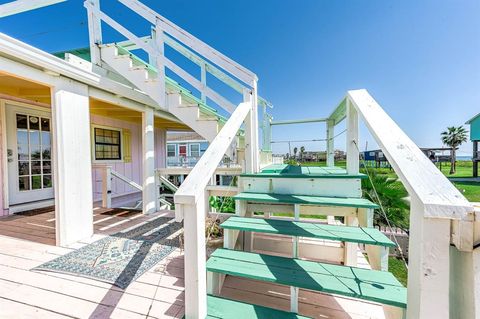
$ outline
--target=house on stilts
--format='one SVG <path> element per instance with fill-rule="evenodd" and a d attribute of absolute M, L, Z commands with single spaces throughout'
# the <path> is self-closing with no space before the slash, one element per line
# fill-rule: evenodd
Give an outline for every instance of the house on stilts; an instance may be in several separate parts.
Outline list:
<path fill-rule="evenodd" d="M 102 317 L 257 318 L 480 318 L 480 212 L 452 185 L 365 89 L 339 92 L 339 102 L 323 120 L 327 145 L 327 167 L 292 166 L 272 163 L 269 116 L 271 104 L 259 95 L 257 74 L 243 66 L 137 0 L 118 0 L 126 10 L 136 13 L 152 26 L 139 36 L 127 28 L 128 22 L 112 18 L 100 5 L 100 0 L 86 0 L 83 4 L 88 17 L 89 47 L 51 54 L 0 32 L 0 177 L 3 181 L 0 191 L 0 312 L 4 311 L 51 316 L 89 317 L 100 310 Z M 65 253 L 109 230 L 120 230 L 141 221 L 145 221 L 164 213 L 183 223 L 183 245 L 170 265 L 149 273 L 121 292 L 91 280 L 41 274 L 27 270 L 36 264 Z M 374 213 L 382 207 L 362 197 L 361 180 L 369 177 L 359 171 L 359 123 L 363 121 L 410 195 L 410 234 L 407 289 L 388 270 L 388 250 L 396 244 L 372 226 Z M 167 131 L 194 131 L 210 144 L 194 166 L 168 166 Z M 206 258 L 205 220 L 211 212 L 210 196 L 234 197 L 235 215 L 220 214 L 223 219 L 224 243 Z M 16 1 L 0 4 L 0 18 L 64 1 L 60 0 Z M 346 128 L 346 168 L 334 166 L 335 130 L 341 122 Z M 212 76 L 238 93 L 236 99 L 223 95 L 206 81 Z M 124 205 L 141 210 L 134 218 L 101 213 Z M 166 53 L 165 48 L 194 63 L 200 72 L 191 72 Z M 102 26 L 109 26 L 125 38 L 109 43 L 102 40 Z M 169 175 L 188 175 L 178 188 L 167 180 Z M 161 187 L 168 187 L 174 194 L 171 203 L 162 196 Z M 328 216 L 327 220 L 303 219 L 302 214 Z M 228 185 L 219 182 L 220 175 L 235 176 Z M 44 209 L 46 215 L 21 212 Z M 278 217 L 277 213 L 290 213 L 292 217 Z"/>

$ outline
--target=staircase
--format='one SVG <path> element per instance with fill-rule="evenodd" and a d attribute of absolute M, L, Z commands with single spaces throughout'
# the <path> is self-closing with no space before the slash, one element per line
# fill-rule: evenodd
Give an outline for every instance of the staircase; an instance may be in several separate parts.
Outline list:
<path fill-rule="evenodd" d="M 152 35 L 140 38 L 101 11 L 96 0 L 86 0 L 85 5 L 89 13 L 92 62 L 98 65 L 106 65 L 156 102 L 159 109 L 167 110 L 210 142 L 210 146 L 175 194 L 176 220 L 184 220 L 185 264 L 185 309 L 187 318 L 238 318 L 241 313 L 244 318 L 305 318 L 297 314 L 299 289 L 305 289 L 385 304 L 389 318 L 403 318 L 406 305 L 406 290 L 388 271 L 388 248 L 395 245 L 382 234 L 373 228 L 373 211 L 378 205 L 362 198 L 361 181 L 365 176 L 358 173 L 358 153 L 352 152 L 352 145 L 347 145 L 349 162 L 356 162 L 357 168 L 346 170 L 335 167 L 306 167 L 283 165 L 271 165 L 259 171 L 258 122 L 257 107 L 269 104 L 257 96 L 257 79 L 256 75 L 136 0 L 118 0 L 123 4 L 144 18 L 152 24 Z M 214 252 L 205 264 L 205 216 L 208 212 L 208 199 L 212 178 L 225 153 L 229 153 L 238 146 L 242 147 L 246 159 L 237 161 L 242 164 L 246 173 L 239 177 L 239 191 L 234 197 L 236 201 L 236 214 L 221 225 L 225 231 L 224 248 Z M 291 306 L 289 312 L 244 303 L 219 297 L 225 275 L 236 276 L 291 286 Z M 301 238 L 335 241 L 344 252 L 340 262 L 333 262 L 326 256 L 308 254 Z M 201 71 L 201 80 L 197 79 L 165 56 L 163 46 L 168 45 L 198 65 Z M 256 240 L 252 233 L 290 236 L 292 241 L 281 244 L 282 251 L 263 249 L 261 253 L 256 252 Z M 208 72 L 241 94 L 242 103 L 237 105 L 207 86 L 205 78 Z M 128 44 L 102 44 L 100 26 L 101 20 L 128 38 Z M 302 214 L 344 217 L 345 225 L 328 225 L 301 220 Z M 356 268 L 358 243 L 366 244 L 369 261 L 373 270 Z M 201 96 L 197 97 L 165 74 L 166 67 L 200 92 Z M 358 136 L 358 117 L 347 117 L 348 141 L 356 141 Z M 336 126 L 351 110 L 346 102 L 328 121 Z M 228 117 L 220 115 L 218 111 L 206 104 L 208 97 L 228 113 Z M 148 63 L 131 52 L 142 48 L 149 56 Z M 272 213 L 291 213 L 292 218 L 281 219 L 269 218 Z M 241 232 L 247 244 L 241 248 L 238 239 Z M 263 216 L 253 214 L 263 212 Z"/>
<path fill-rule="evenodd" d="M 221 293 L 222 284 L 226 275 L 275 283 L 291 287 L 291 301 L 290 314 L 298 313 L 298 294 L 300 288 L 384 304 L 386 318 L 403 318 L 406 305 L 406 290 L 392 274 L 388 273 L 388 248 L 396 245 L 379 231 L 372 227 L 373 210 L 377 205 L 361 197 L 360 181 L 367 176 L 360 174 L 349 174 L 343 169 L 335 167 L 306 167 L 283 165 L 272 165 L 255 174 L 242 174 L 238 185 L 243 191 L 234 196 L 237 204 L 236 216 L 228 218 L 221 226 L 224 230 L 224 248 L 216 250 L 207 262 L 207 290 L 210 296 L 218 297 Z M 328 240 L 342 243 L 344 251 L 343 265 L 333 264 L 328 255 L 320 254 L 314 257 L 315 261 L 308 261 L 306 256 L 311 256 L 306 245 L 302 244 L 301 238 Z M 293 242 L 278 242 L 272 251 L 265 251 L 266 247 L 256 247 L 256 239 L 252 239 L 252 233 L 281 235 L 291 237 Z M 346 223 L 352 226 L 326 224 L 310 219 L 300 219 L 301 214 L 320 214 L 330 216 L 344 216 Z M 370 264 L 374 270 L 356 268 L 358 243 L 366 244 Z M 269 215 L 280 212 L 293 214 L 293 218 L 271 218 Z M 259 314 L 251 318 L 272 318 L 271 314 Z M 224 316 L 218 318 L 230 318 L 229 311 L 225 309 Z M 216 303 L 216 299 L 209 299 L 209 306 Z M 242 232 L 244 245 L 238 239 Z M 278 246 L 285 246 L 277 251 Z"/>
<path fill-rule="evenodd" d="M 227 119 L 179 84 L 170 78 L 165 77 L 165 84 L 167 96 L 176 97 L 176 101 L 172 99 L 171 103 L 167 103 L 167 110 L 181 120 L 204 138 L 210 142 L 214 139 Z M 117 44 L 109 44 L 101 47 L 101 57 L 104 62 L 125 78 L 139 89 L 148 95 L 161 106 L 165 106 L 164 95 L 160 94 L 157 83 L 161 79 L 158 79 L 158 73 L 156 68 Z"/>

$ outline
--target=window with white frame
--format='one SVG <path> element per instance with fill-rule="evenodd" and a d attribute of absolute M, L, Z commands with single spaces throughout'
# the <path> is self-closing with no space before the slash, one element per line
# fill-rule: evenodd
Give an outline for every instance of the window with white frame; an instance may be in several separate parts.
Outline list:
<path fill-rule="evenodd" d="M 167 157 L 175 157 L 176 155 L 176 145 L 174 144 L 167 144 Z"/>
<path fill-rule="evenodd" d="M 200 155 L 200 144 L 190 144 L 190 156 L 193 157 L 199 157 Z"/>
<path fill-rule="evenodd" d="M 94 150 L 95 160 L 122 160 L 121 138 L 122 132 L 121 130 L 102 128 L 104 127 L 94 127 L 93 137 L 94 141 Z"/>

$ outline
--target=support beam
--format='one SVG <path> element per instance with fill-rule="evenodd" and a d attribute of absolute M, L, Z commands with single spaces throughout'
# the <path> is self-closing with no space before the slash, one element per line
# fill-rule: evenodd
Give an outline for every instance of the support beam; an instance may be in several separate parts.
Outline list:
<path fill-rule="evenodd" d="M 409 254 L 408 293 L 408 297 L 407 318 L 426 318 L 449 319 L 449 314 L 450 264 L 450 234 L 451 222 L 449 219 L 433 218 L 424 218 L 424 208 L 418 198 L 412 195 L 411 206 L 410 221 Z"/>
<path fill-rule="evenodd" d="M 100 0 L 86 0 L 97 10 L 93 10 L 88 6 L 86 6 L 87 10 L 88 24 L 89 36 L 89 40 L 91 59 L 92 64 L 101 65 L 101 58 L 99 44 L 102 44 L 102 34 L 101 21 L 100 17 L 96 13 L 96 11 L 100 11 Z"/>
<path fill-rule="evenodd" d="M 344 242 L 344 265 L 349 266 L 356 267 L 357 265 L 357 258 L 358 244 L 356 243 Z M 345 222 L 346 226 L 358 226 L 358 218 L 353 216 L 348 216 L 346 217 L 345 218 Z"/>
<path fill-rule="evenodd" d="M 201 101 L 204 103 L 208 102 L 207 101 L 206 92 L 205 94 L 205 89 L 207 86 L 207 76 L 206 67 L 207 67 L 206 63 L 203 63 L 200 65 L 201 69 L 201 83 L 204 89 L 201 92 Z"/>
<path fill-rule="evenodd" d="M 157 200 L 156 196 L 157 192 L 155 188 L 155 159 L 154 136 L 154 109 L 146 108 L 142 115 L 142 156 L 143 178 L 143 189 L 142 193 L 143 207 L 143 213 L 146 214 L 154 213 L 156 210 Z"/>
<path fill-rule="evenodd" d="M 257 103 L 256 80 L 253 90 L 244 90 L 243 99 L 244 102 L 251 102 L 251 107 L 250 111 L 245 120 L 245 173 L 258 173 L 260 165 L 259 160 L 258 135 L 258 122 Z"/>
<path fill-rule="evenodd" d="M 87 86 L 70 80 L 59 78 L 58 83 L 52 90 L 52 110 L 53 144 L 54 180 L 55 196 L 56 238 L 57 245 L 66 246 L 75 242 L 93 235 L 93 216 L 92 177 L 89 102 Z"/>
<path fill-rule="evenodd" d="M 158 81 L 156 81 L 158 90 L 160 92 L 159 99 L 159 103 L 161 108 L 166 109 L 167 105 L 165 83 L 165 67 L 164 44 L 164 36 L 163 31 L 158 23 L 157 24 L 152 32 L 152 44 L 157 54 L 155 58 L 154 57 L 155 62 L 154 66 L 156 67 L 157 71 L 157 77 Z"/>
<path fill-rule="evenodd" d="M 262 108 L 263 112 L 262 119 L 262 135 L 263 139 L 262 148 L 263 151 L 272 151 L 271 142 L 272 121 L 272 117 L 267 113 L 267 105 L 263 105 Z"/>
<path fill-rule="evenodd" d="M 348 98 L 347 101 L 346 109 L 347 115 L 346 114 L 347 124 L 347 161 L 347 172 L 350 174 L 359 174 L 359 150 L 358 146 L 359 132 L 359 123 L 358 112 L 352 104 Z"/>
<path fill-rule="evenodd" d="M 298 313 L 298 306 L 299 288 L 297 287 L 291 286 L 290 289 L 291 294 L 290 297 L 290 311 L 294 313 Z M 292 257 L 294 258 L 298 258 L 299 256 L 299 236 L 295 236 L 291 239 L 293 239 L 292 252 Z M 294 220 L 299 222 L 300 218 L 300 205 L 295 203 L 294 208 Z"/>
<path fill-rule="evenodd" d="M 67 1 L 65 0 L 38 0 L 34 1 L 28 0 L 16 0 L 18 1 L 13 1 L 0 5 L 0 18 L 1 18 L 32 10 L 37 9 L 48 6 Z"/>
<path fill-rule="evenodd" d="M 195 206 L 193 205 L 182 204 L 184 213 L 184 243 L 185 247 L 184 254 L 184 261 L 185 267 L 184 271 L 185 281 L 185 318 L 190 319 L 205 318 L 207 313 L 207 303 L 206 299 L 207 295 L 206 261 L 205 228 L 205 209 L 208 199 L 204 196 L 200 196 Z M 218 287 L 219 281 L 217 280 L 215 285 L 210 287 L 217 289 L 221 289 Z"/>
<path fill-rule="evenodd" d="M 334 162 L 335 153 L 334 148 L 334 123 L 332 120 L 328 120 L 327 123 L 326 134 L 327 142 L 327 146 L 326 163 L 328 167 L 332 167 L 335 165 Z"/>
<path fill-rule="evenodd" d="M 473 146 L 473 152 L 472 156 L 473 164 L 473 177 L 478 177 L 478 141 L 474 141 L 472 142 Z"/>

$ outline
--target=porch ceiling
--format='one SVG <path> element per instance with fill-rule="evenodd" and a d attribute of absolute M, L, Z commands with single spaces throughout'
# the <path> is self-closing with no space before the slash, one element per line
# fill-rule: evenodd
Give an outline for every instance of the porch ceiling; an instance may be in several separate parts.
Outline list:
<path fill-rule="evenodd" d="M 29 103 L 40 104 L 47 106 L 51 106 L 51 94 L 50 87 L 4 73 L 0 73 L 0 98 L 16 98 L 20 101 Z M 141 112 L 126 108 L 100 100 L 91 98 L 90 101 L 90 113 L 108 117 L 141 124 L 142 118 Z M 170 130 L 192 130 L 184 124 L 172 121 L 171 120 L 156 116 L 155 119 L 155 127 L 164 128 Z"/>
<path fill-rule="evenodd" d="M 91 114 L 94 114 L 107 117 L 141 124 L 142 118 L 141 112 L 133 110 L 99 100 L 95 99 L 90 99 L 90 110 Z M 190 130 L 189 126 L 156 116 L 155 119 L 155 126 L 161 128 L 172 130 Z"/>
<path fill-rule="evenodd" d="M 7 95 L 13 97 L 30 101 L 43 104 L 50 105 L 51 101 L 50 88 L 46 86 L 30 81 L 26 80 L 3 73 L 0 73 L 0 95 Z"/>

